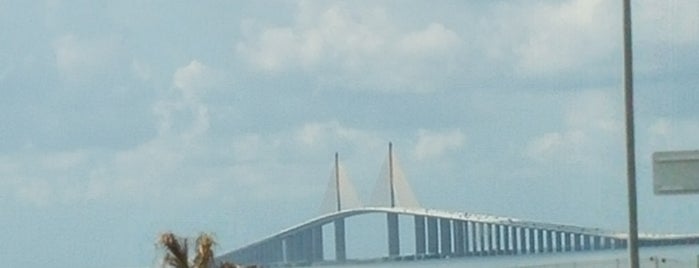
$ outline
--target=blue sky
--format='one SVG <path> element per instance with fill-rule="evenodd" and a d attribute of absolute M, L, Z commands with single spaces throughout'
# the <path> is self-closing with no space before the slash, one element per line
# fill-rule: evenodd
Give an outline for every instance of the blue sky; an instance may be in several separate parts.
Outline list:
<path fill-rule="evenodd" d="M 386 153 L 387 142 L 392 141 L 417 198 L 424 207 L 492 214 L 618 230 L 626 229 L 626 196 L 621 75 L 621 1 L 585 0 L 543 1 L 226 1 L 190 2 L 150 1 L 0 1 L 0 238 L 0 257 L 8 267 L 131 267 L 154 266 L 159 256 L 154 246 L 156 235 L 167 230 L 192 237 L 201 231 L 215 232 L 222 252 L 318 215 L 334 154 L 337 150 L 363 200 L 368 198 Z M 699 196 L 653 197 L 650 154 L 658 150 L 699 149 L 699 15 L 699 1 L 633 1 L 640 229 L 649 232 L 697 232 Z"/>

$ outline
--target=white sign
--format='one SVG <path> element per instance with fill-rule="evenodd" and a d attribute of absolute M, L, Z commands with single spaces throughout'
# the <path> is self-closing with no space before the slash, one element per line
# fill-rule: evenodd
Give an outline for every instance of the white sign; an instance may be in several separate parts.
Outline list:
<path fill-rule="evenodd" d="M 656 152 L 653 155 L 653 175 L 654 193 L 658 195 L 681 194 L 686 194 L 699 193 L 699 150 L 694 151 L 678 151 Z"/>

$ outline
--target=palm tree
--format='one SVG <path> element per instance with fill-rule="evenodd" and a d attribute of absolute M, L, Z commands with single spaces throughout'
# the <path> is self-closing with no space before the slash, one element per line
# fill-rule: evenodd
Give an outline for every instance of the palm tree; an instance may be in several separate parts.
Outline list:
<path fill-rule="evenodd" d="M 163 265 L 166 267 L 177 268 L 209 268 L 213 267 L 214 261 L 214 254 L 212 248 L 216 243 L 211 235 L 202 232 L 195 241 L 196 245 L 196 254 L 190 266 L 188 256 L 188 248 L 187 239 L 175 236 L 172 232 L 167 232 L 160 235 L 159 245 L 165 249 L 166 251 L 163 261 Z M 234 268 L 240 266 L 226 262 L 219 265 L 222 268 Z"/>

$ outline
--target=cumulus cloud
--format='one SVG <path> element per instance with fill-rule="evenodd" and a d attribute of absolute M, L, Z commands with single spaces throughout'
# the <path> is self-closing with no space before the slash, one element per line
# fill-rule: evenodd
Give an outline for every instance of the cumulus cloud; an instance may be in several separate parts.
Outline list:
<path fill-rule="evenodd" d="M 192 60 L 188 65 L 178 68 L 173 75 L 173 85 L 178 88 L 186 92 L 199 89 L 199 90 L 206 89 L 216 84 L 217 77 L 217 72 L 211 68 L 196 60 Z"/>
<path fill-rule="evenodd" d="M 690 119 L 682 119 L 661 117 L 659 118 L 655 118 L 646 130 L 649 135 L 649 147 L 653 150 L 694 150 L 699 148 L 699 139 L 695 133 L 699 133 L 699 121 Z"/>
<path fill-rule="evenodd" d="M 87 80 L 95 76 L 102 76 L 107 75 L 108 70 L 115 71 L 121 71 L 115 66 L 121 66 L 123 59 L 121 54 L 123 51 L 121 40 L 116 36 L 84 37 L 70 34 L 59 37 L 53 44 L 57 67 L 59 72 L 63 78 L 73 81 Z"/>
<path fill-rule="evenodd" d="M 335 143 L 338 141 L 345 141 L 360 146 L 372 147 L 383 143 L 378 134 L 370 131 L 352 128 L 343 125 L 336 121 L 332 121 L 323 123 L 317 122 L 307 123 L 295 131 L 295 139 L 305 146 L 314 147 L 324 147 L 331 143 Z"/>
<path fill-rule="evenodd" d="M 697 10 L 699 10 L 699 2 L 695 1 L 661 1 L 643 0 L 638 2 L 635 12 L 645 27 L 638 27 L 638 34 L 633 36 L 637 39 L 646 42 L 660 43 L 673 46 L 684 46 L 699 43 L 699 16 L 697 16 Z"/>
<path fill-rule="evenodd" d="M 328 60 L 337 60 L 347 67 L 357 66 L 364 58 L 383 52 L 386 37 L 382 34 L 385 27 L 374 22 L 384 20 L 385 14 L 381 11 L 366 12 L 367 14 L 354 14 L 344 6 L 333 6 L 323 10 L 319 10 L 307 3 L 303 2 L 299 6 L 295 24 L 287 27 L 272 27 L 260 29 L 259 36 L 249 36 L 250 40 L 238 42 L 236 46 L 237 53 L 245 57 L 256 67 L 268 71 L 275 71 L 298 67 L 312 68 Z"/>
<path fill-rule="evenodd" d="M 618 20 L 614 13 L 617 9 L 611 1 L 595 0 L 575 0 L 571 1 L 556 2 L 523 6 L 517 6 L 517 20 L 510 23 L 522 23 L 526 33 L 516 40 L 514 50 L 517 57 L 517 64 L 519 72 L 524 75 L 549 75 L 577 69 L 599 63 L 612 54 L 618 46 Z"/>
<path fill-rule="evenodd" d="M 20 184 L 16 190 L 16 196 L 18 200 L 26 205 L 40 207 L 44 207 L 48 205 L 53 201 L 55 201 L 53 187 L 47 182 L 43 180 L 39 179 L 33 179 Z"/>
<path fill-rule="evenodd" d="M 403 29 L 381 8 L 350 8 L 344 5 L 334 5 L 327 7 L 317 7 L 307 2 L 302 2 L 298 7 L 294 25 L 278 27 L 262 27 L 253 30 L 255 23 L 249 20 L 242 23 L 248 36 L 236 44 L 236 53 L 247 61 L 256 69 L 273 73 L 301 69 L 307 72 L 314 72 L 319 82 L 330 81 L 336 85 L 348 84 L 340 81 L 351 81 L 355 88 L 370 88 L 386 91 L 396 90 L 407 91 L 429 91 L 427 80 L 434 80 L 437 74 L 443 75 L 450 71 L 451 62 L 461 39 L 457 33 L 441 23 L 437 22 L 430 23 L 422 29 Z M 427 76 L 424 71 L 433 74 Z"/>
<path fill-rule="evenodd" d="M 570 94 L 566 100 L 562 100 L 564 112 L 562 116 L 562 129 L 545 133 L 530 140 L 525 149 L 525 154 L 531 159 L 542 162 L 557 161 L 570 162 L 593 161 L 610 149 L 606 145 L 615 143 L 617 137 L 621 137 L 623 125 L 620 119 L 621 112 L 615 108 L 614 99 L 608 91 L 598 90 L 587 90 Z"/>
<path fill-rule="evenodd" d="M 426 130 L 423 129 L 418 132 L 418 139 L 413 151 L 414 157 L 418 160 L 422 160 L 438 158 L 446 153 L 461 148 L 465 143 L 465 136 L 461 130 L 436 131 Z"/>
<path fill-rule="evenodd" d="M 439 23 L 432 23 L 425 30 L 408 33 L 399 40 L 397 45 L 401 52 L 406 55 L 421 56 L 428 56 L 443 53 L 447 53 L 457 45 L 461 41 L 458 34 Z"/>

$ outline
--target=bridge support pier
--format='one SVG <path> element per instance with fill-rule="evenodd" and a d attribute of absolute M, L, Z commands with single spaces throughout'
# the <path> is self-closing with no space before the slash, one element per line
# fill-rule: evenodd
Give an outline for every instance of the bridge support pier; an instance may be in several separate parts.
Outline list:
<path fill-rule="evenodd" d="M 336 261 L 341 262 L 346 261 L 346 249 L 345 232 L 345 228 L 344 219 L 336 219 L 334 222 L 335 244 L 335 257 Z"/>
<path fill-rule="evenodd" d="M 529 243 L 528 248 L 529 253 L 533 254 L 536 253 L 536 245 L 535 234 L 536 230 L 534 229 L 528 229 L 528 235 L 527 233 Z"/>
<path fill-rule="evenodd" d="M 592 247 L 593 250 L 597 250 L 602 248 L 601 245 L 601 237 L 597 236 L 593 236 Z"/>
<path fill-rule="evenodd" d="M 547 252 L 551 253 L 554 252 L 554 239 L 555 235 L 554 231 L 553 231 L 550 230 L 546 232 L 546 246 Z"/>
<path fill-rule="evenodd" d="M 427 218 L 428 238 L 428 251 L 429 255 L 436 255 L 440 252 L 438 252 L 439 248 L 438 249 L 439 245 L 438 239 L 439 241 L 438 232 L 438 222 L 437 218 L 429 217 Z"/>
<path fill-rule="evenodd" d="M 576 234 L 575 237 L 575 251 L 580 251 L 582 250 L 582 246 L 581 245 L 583 241 L 583 235 L 581 234 Z"/>
<path fill-rule="evenodd" d="M 592 249 L 591 242 L 592 236 L 588 235 L 583 235 L 583 239 L 584 243 L 583 246 L 583 250 L 588 251 Z"/>
<path fill-rule="evenodd" d="M 613 248 L 612 245 L 612 239 L 608 237 L 604 237 L 602 240 L 602 248 L 606 249 L 610 249 Z"/>
<path fill-rule="evenodd" d="M 324 259 L 323 235 L 323 233 L 322 226 L 318 226 L 311 229 L 312 245 L 311 249 L 312 251 L 312 259 L 311 257 L 312 262 L 316 262 L 323 261 Z"/>
<path fill-rule="evenodd" d="M 302 255 L 302 260 L 307 263 L 311 263 L 313 260 L 314 254 L 313 249 L 313 229 L 308 229 L 308 230 L 301 232 L 302 250 L 303 248 Z"/>
<path fill-rule="evenodd" d="M 519 243 L 518 250 L 520 254 L 525 254 L 527 253 L 526 242 L 526 238 L 525 233 L 526 235 L 526 229 L 522 227 L 519 227 L 518 230 L 518 241 Z"/>
<path fill-rule="evenodd" d="M 496 224 L 492 226 L 493 231 L 492 248 L 491 246 L 494 255 L 500 255 L 501 253 L 501 240 L 500 242 L 501 234 L 501 226 Z"/>
<path fill-rule="evenodd" d="M 277 239 L 273 241 L 272 241 L 270 245 L 270 249 L 272 252 L 271 257 L 272 255 L 273 262 L 278 263 L 280 263 L 284 261 L 284 249 L 283 240 L 281 239 Z"/>
<path fill-rule="evenodd" d="M 415 237 L 415 241 L 416 245 L 415 244 L 416 255 L 419 256 L 423 256 L 426 252 L 426 244 L 425 221 L 425 217 L 423 216 L 419 216 L 415 215 L 414 218 Z"/>
<path fill-rule="evenodd" d="M 394 213 L 387 213 L 388 245 L 388 252 L 390 257 L 395 257 L 400 255 L 400 248 L 399 231 L 398 214 Z"/>
<path fill-rule="evenodd" d="M 465 222 L 456 220 L 452 222 L 454 239 L 453 238 L 454 244 L 454 254 L 458 256 L 464 256 L 465 254 L 464 246 L 465 244 L 464 238 L 465 238 L 464 228 Z"/>
<path fill-rule="evenodd" d="M 484 236 L 483 239 L 484 241 L 483 246 L 483 250 L 484 254 L 482 255 L 488 256 L 492 254 L 493 253 L 492 248 L 493 242 L 490 237 L 493 237 L 493 232 L 491 228 L 492 225 L 489 223 L 485 223 L 487 224 L 483 224 L 483 232 Z"/>
<path fill-rule="evenodd" d="M 451 255 L 452 253 L 452 248 L 451 220 L 449 219 L 441 218 L 439 219 L 440 229 L 440 253 L 442 256 Z"/>
<path fill-rule="evenodd" d="M 537 229 L 536 232 L 536 236 L 537 252 L 539 253 L 543 253 L 544 251 L 544 231 L 541 229 Z"/>
<path fill-rule="evenodd" d="M 561 235 L 563 239 L 565 245 L 564 246 L 564 251 L 567 252 L 571 251 L 572 249 L 571 234 L 569 233 L 562 232 Z"/>
<path fill-rule="evenodd" d="M 482 251 L 483 243 L 483 223 L 473 222 L 472 225 L 473 229 L 472 231 L 473 235 L 472 240 L 473 238 L 473 253 L 478 256 L 482 255 L 483 249 Z"/>
<path fill-rule="evenodd" d="M 558 252 L 563 252 L 563 236 L 561 232 L 559 231 L 556 232 L 551 234 L 554 234 L 555 242 L 555 251 Z"/>

